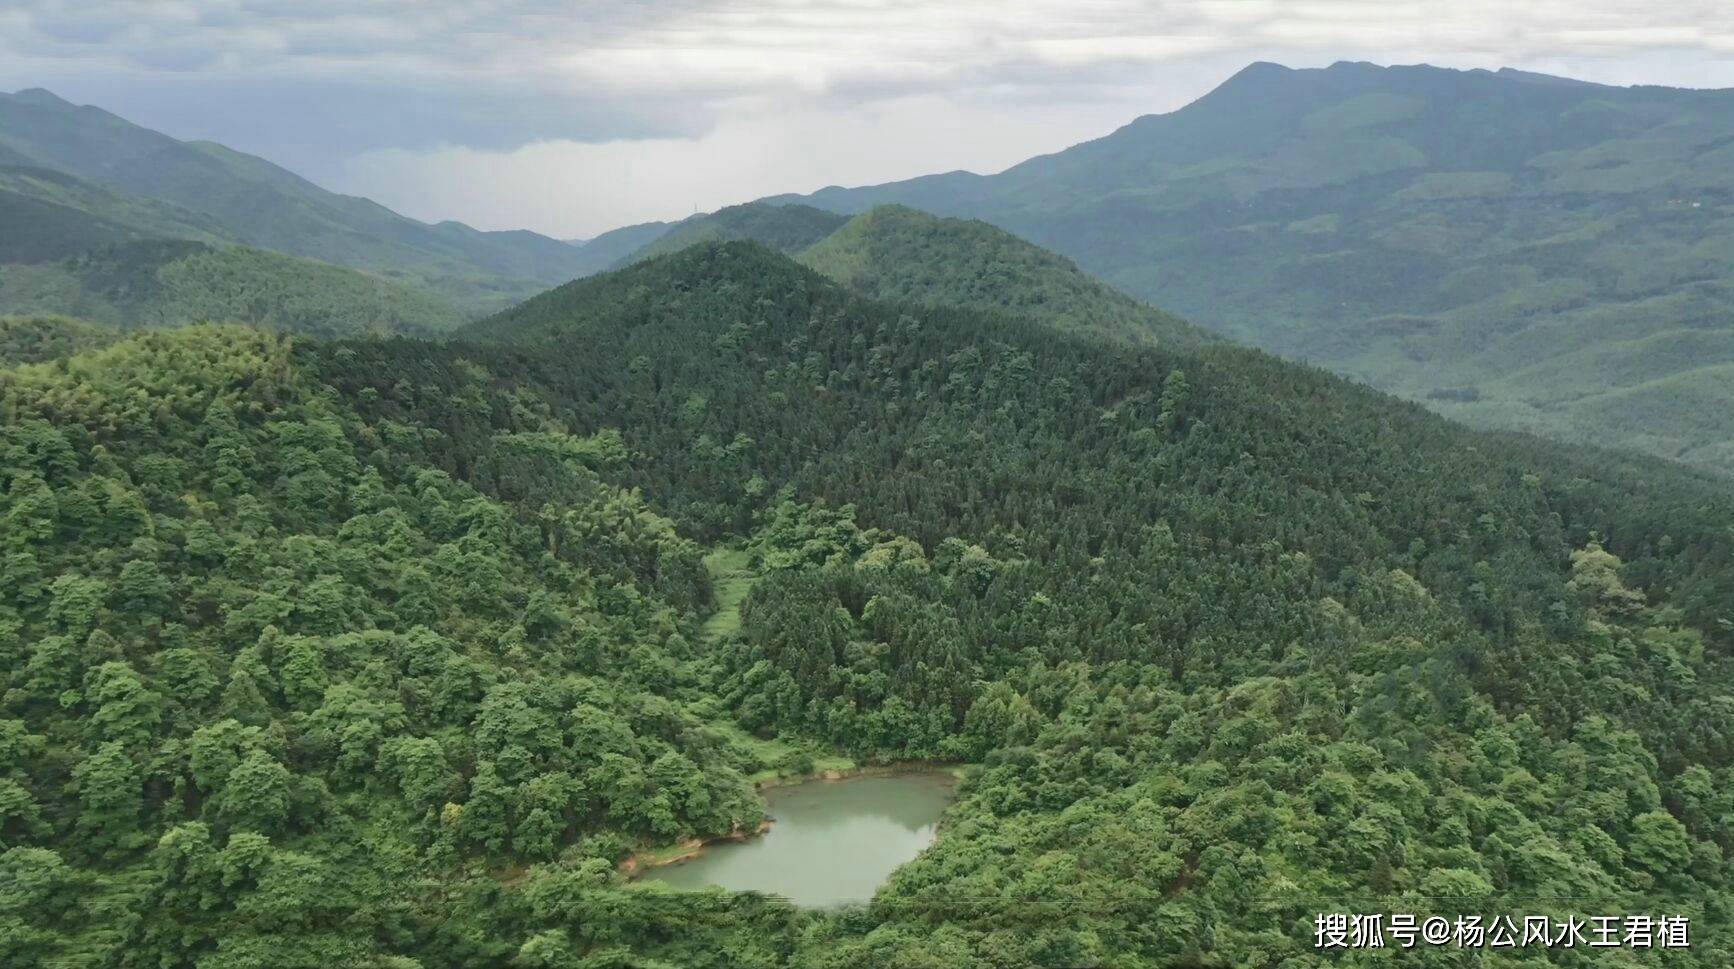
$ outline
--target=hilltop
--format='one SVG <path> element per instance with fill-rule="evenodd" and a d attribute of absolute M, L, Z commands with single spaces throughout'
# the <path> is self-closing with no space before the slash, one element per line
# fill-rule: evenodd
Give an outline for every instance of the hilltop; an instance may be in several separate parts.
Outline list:
<path fill-rule="evenodd" d="M 1065 331 L 1096 334 L 1138 343 L 1169 340 L 1192 344 L 1208 339 L 1205 333 L 1183 320 L 1119 292 L 1082 271 L 1066 259 L 980 221 L 936 217 L 901 206 L 879 206 L 861 214 L 797 255 L 798 260 L 857 292 L 875 299 L 977 308 L 1036 319 Z"/>
<path fill-rule="evenodd" d="M 848 219 L 805 206 L 752 203 L 694 217 L 666 230 L 618 263 L 627 266 L 703 243 L 736 240 L 756 242 L 787 254 L 859 294 L 882 300 L 989 310 L 1037 320 L 1060 329 L 1137 342 L 1174 340 L 1193 345 L 1209 338 L 1205 332 L 1172 315 L 1138 301 L 1087 275 L 1070 261 L 980 221 L 938 217 L 901 206 L 882 206 Z"/>

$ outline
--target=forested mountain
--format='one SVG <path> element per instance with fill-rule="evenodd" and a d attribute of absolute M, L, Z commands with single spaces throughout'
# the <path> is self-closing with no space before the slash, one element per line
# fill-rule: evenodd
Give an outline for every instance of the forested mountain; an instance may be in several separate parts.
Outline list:
<path fill-rule="evenodd" d="M 183 239 L 215 242 L 229 238 L 211 219 L 152 200 L 103 188 L 51 169 L 0 164 L 0 264 L 34 264 L 66 258 L 103 245 L 146 239 Z"/>
<path fill-rule="evenodd" d="M 1726 930 L 1731 780 L 1727 489 L 1655 466 L 1467 432 L 1377 394 L 1231 346 L 1172 352 L 1078 343 L 1004 319 L 940 310 L 914 315 L 854 301 L 757 249 L 700 249 L 555 291 L 493 321 L 493 332 L 532 343 L 512 364 L 474 350 L 489 372 L 518 374 L 502 398 L 550 387 L 579 430 L 619 426 L 630 451 L 648 456 L 630 481 L 706 542 L 752 528 L 773 575 L 749 597 L 743 639 L 714 657 L 714 682 L 750 727 L 815 734 L 866 756 L 985 758 L 987 764 L 936 850 L 907 868 L 865 919 L 825 929 L 835 963 L 1027 965 L 1279 965 L 1302 960 L 1317 899 L 1376 895 L 1383 905 L 1509 911 L 1592 897 L 1609 910 L 1663 906 L 1697 911 L 1709 935 Z M 354 373 L 383 397 L 393 363 L 390 344 L 368 347 Z M 1538 965 L 1575 956 L 1525 952 Z M 461 382 L 434 396 L 461 400 Z"/>
<path fill-rule="evenodd" d="M 937 217 L 902 206 L 882 206 L 849 219 L 804 206 L 751 203 L 693 217 L 664 232 L 620 262 L 623 267 L 699 243 L 733 240 L 753 241 L 788 254 L 857 293 L 876 299 L 998 311 L 1041 320 L 1057 328 L 1140 342 L 1171 339 L 1192 345 L 1209 338 L 1204 331 L 1117 291 L 1078 269 L 1069 261 L 981 221 Z"/>
<path fill-rule="evenodd" d="M 66 314 L 122 327 L 175 325 L 203 321 L 244 322 L 329 336 L 381 331 L 434 332 L 455 328 L 470 318 L 450 301 L 421 286 L 323 262 L 235 244 L 238 237 L 212 216 L 44 167 L 0 165 L 0 314 Z M 0 140 L 13 132 L 0 126 Z"/>
<path fill-rule="evenodd" d="M 979 217 L 1070 258 L 1120 288 L 1243 342 L 1314 362 L 1481 425 L 1531 429 L 1571 440 L 1628 447 L 1734 471 L 1733 292 L 1728 274 L 1734 243 L 1734 92 L 1603 86 L 1532 74 L 1342 63 L 1314 71 L 1257 63 L 1181 111 L 1138 119 L 1108 136 L 986 176 L 958 173 L 783 199 L 851 213 L 893 201 L 940 214 Z"/>
<path fill-rule="evenodd" d="M 1070 261 L 981 221 L 937 217 L 901 206 L 876 206 L 798 254 L 798 260 L 861 294 L 880 299 L 1000 311 L 1039 320 L 1064 330 L 1101 334 L 1132 342 L 1173 341 L 1192 345 L 1209 338 L 1193 325 L 1130 297 L 1082 272 Z"/>
<path fill-rule="evenodd" d="M 474 328 L 494 342 L 312 341 L 209 326 L 143 335 L 0 373 L 0 887 L 0 964 L 239 967 L 1270 967 L 1314 964 L 1313 913 L 1366 898 L 1369 911 L 1688 915 L 1692 949 L 1625 953 L 1630 964 L 1717 968 L 1734 959 L 1734 613 L 1734 498 L 1720 479 L 1638 459 L 1475 432 L 1321 372 L 1230 346 L 1115 345 L 1012 316 L 866 299 L 762 246 L 706 244 L 561 288 Z M 633 885 L 615 868 L 635 847 L 751 828 L 762 811 L 742 777 L 764 765 L 739 729 L 873 758 L 975 762 L 941 838 L 862 911 L 803 911 L 771 899 Z M 742 542 L 759 572 L 736 633 L 702 646 L 695 634 L 714 602 L 702 550 Z M 1590 966 L 1600 951 L 1532 947 L 1488 954 L 1489 964 Z"/>
<path fill-rule="evenodd" d="M 0 149 L 17 162 L 53 169 L 101 186 L 175 206 L 211 220 L 228 238 L 251 245 L 378 273 L 432 290 L 465 310 L 492 310 L 584 272 L 580 249 L 531 232 L 482 232 L 452 221 L 431 225 L 405 218 L 369 200 L 330 193 L 262 159 L 207 142 L 183 142 L 133 124 L 97 108 L 75 106 L 44 90 L 0 94 Z"/>
<path fill-rule="evenodd" d="M 590 275 L 613 268 L 635 252 L 650 244 L 678 223 L 650 222 L 615 229 L 592 238 L 567 243 L 579 250 L 581 262 L 577 276 Z"/>
<path fill-rule="evenodd" d="M 198 322 L 240 322 L 324 336 L 387 332 L 435 333 L 455 329 L 467 320 L 448 304 L 430 294 L 358 271 L 250 247 L 214 246 L 192 241 L 152 240 L 102 246 L 55 263 L 0 265 L 0 314 L 66 314 L 119 327 L 172 326 Z"/>

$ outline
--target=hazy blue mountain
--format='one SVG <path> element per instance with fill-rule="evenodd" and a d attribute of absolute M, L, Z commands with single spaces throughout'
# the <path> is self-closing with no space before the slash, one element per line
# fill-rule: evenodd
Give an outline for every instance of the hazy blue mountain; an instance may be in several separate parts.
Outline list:
<path fill-rule="evenodd" d="M 1138 119 L 1108 136 L 986 176 L 950 173 L 884 185 L 782 197 L 848 214 L 889 202 L 986 220 L 1071 258 L 1110 283 L 1241 341 L 1319 363 L 1478 424 L 1528 429 L 1734 469 L 1734 161 L 1734 92 L 1610 87 L 1515 71 L 1468 71 L 1344 63 L 1311 71 L 1256 63 L 1187 108 Z"/>
<path fill-rule="evenodd" d="M 614 268 L 618 268 L 643 259 L 674 252 L 700 242 L 753 241 L 786 253 L 798 252 L 825 238 L 848 221 L 847 217 L 813 207 L 795 204 L 776 206 L 749 203 L 727 207 L 713 212 L 691 217 L 669 227 L 643 246 L 621 259 Z"/>
<path fill-rule="evenodd" d="M 93 106 L 77 107 L 44 90 L 0 96 L 0 158 L 26 160 L 106 187 L 165 202 L 206 217 L 234 239 L 255 246 L 392 275 L 437 292 L 459 304 L 478 310 L 498 307 L 585 272 L 582 250 L 531 232 L 483 232 L 453 221 L 431 225 L 404 217 L 370 200 L 334 194 L 262 159 L 207 142 L 184 142 L 133 124 Z"/>
<path fill-rule="evenodd" d="M 586 240 L 579 240 L 572 243 L 580 252 L 582 275 L 588 275 L 612 268 L 620 262 L 654 241 L 680 223 L 664 222 L 650 222 L 615 229 Z"/>
<path fill-rule="evenodd" d="M 33 159 L 16 150 L 0 144 L 0 166 L 17 167 L 35 167 L 39 164 Z"/>
<path fill-rule="evenodd" d="M 152 238 L 173 238 L 220 242 L 226 236 L 211 219 L 155 200 L 108 189 L 57 171 L 32 165 L 0 165 L 0 263 L 38 263 L 61 259 L 98 246 Z"/>

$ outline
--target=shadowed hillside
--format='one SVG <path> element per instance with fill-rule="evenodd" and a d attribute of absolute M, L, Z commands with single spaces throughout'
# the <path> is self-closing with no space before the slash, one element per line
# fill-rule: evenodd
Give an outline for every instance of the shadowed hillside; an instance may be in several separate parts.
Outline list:
<path fill-rule="evenodd" d="M 36 363 L 72 356 L 83 351 L 101 348 L 122 339 L 124 334 L 117 330 L 66 317 L 48 316 L 0 316 L 0 367 Z"/>
<path fill-rule="evenodd" d="M 37 167 L 0 165 L 0 263 L 40 263 L 66 258 L 100 246 L 146 239 L 172 238 L 215 242 L 229 238 L 212 220 L 153 200 L 108 190 L 60 172 Z"/>
<path fill-rule="evenodd" d="M 324 336 L 388 332 L 437 333 L 463 325 L 465 318 L 433 295 L 351 269 L 247 247 L 213 246 L 191 241 L 155 240 L 104 246 L 55 263 L 0 265 L 0 313 L 67 314 L 118 327 L 162 327 L 198 322 L 240 322 Z"/>

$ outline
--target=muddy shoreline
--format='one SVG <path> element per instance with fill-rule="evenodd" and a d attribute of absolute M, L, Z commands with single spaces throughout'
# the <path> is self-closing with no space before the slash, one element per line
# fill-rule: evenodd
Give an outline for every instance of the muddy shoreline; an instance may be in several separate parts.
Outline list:
<path fill-rule="evenodd" d="M 774 824 L 774 819 L 766 818 L 753 830 L 738 829 L 729 833 L 705 838 L 691 838 L 677 843 L 678 852 L 665 857 L 652 857 L 647 852 L 637 852 L 621 861 L 617 867 L 622 874 L 632 876 L 650 869 L 679 863 L 695 857 L 707 847 L 714 844 L 744 841 L 767 833 Z"/>

